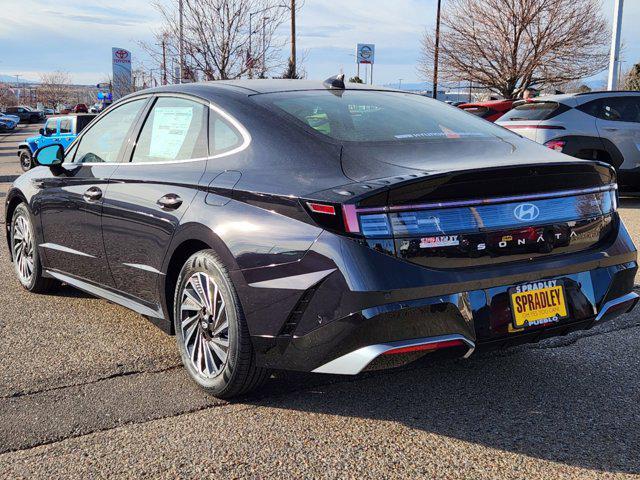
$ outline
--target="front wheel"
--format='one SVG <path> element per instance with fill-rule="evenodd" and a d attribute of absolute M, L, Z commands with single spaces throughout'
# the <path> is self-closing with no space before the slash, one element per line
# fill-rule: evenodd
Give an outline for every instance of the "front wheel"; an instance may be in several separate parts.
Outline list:
<path fill-rule="evenodd" d="M 21 149 L 20 151 L 19 160 L 21 168 L 25 172 L 31 169 L 33 165 L 33 161 L 31 152 L 29 150 L 25 149 Z"/>
<path fill-rule="evenodd" d="M 13 214 L 12 219 L 10 235 L 10 242 L 15 272 L 20 282 L 25 289 L 35 293 L 44 293 L 52 290 L 56 283 L 54 280 L 43 277 L 43 270 L 36 243 L 36 238 L 31 215 L 25 203 L 21 203 L 16 208 Z"/>
<path fill-rule="evenodd" d="M 214 396 L 221 398 L 228 398 L 247 393 L 262 384 L 268 376 L 268 371 L 256 365 L 255 355 L 244 316 L 234 287 L 226 269 L 212 250 L 206 250 L 195 253 L 187 260 L 178 277 L 174 300 L 174 322 L 177 341 L 183 363 L 192 378 L 202 387 Z"/>

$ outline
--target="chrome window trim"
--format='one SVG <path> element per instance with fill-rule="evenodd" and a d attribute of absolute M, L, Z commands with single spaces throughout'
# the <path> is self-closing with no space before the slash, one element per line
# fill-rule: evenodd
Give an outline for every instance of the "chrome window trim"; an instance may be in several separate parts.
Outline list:
<path fill-rule="evenodd" d="M 77 165 L 81 166 L 88 165 L 107 165 L 130 166 L 159 165 L 165 165 L 186 163 L 200 161 L 206 161 L 221 158 L 239 153 L 249 147 L 252 141 L 251 135 L 239 121 L 223 110 L 209 102 L 209 108 L 217 113 L 227 121 L 239 132 L 243 139 L 242 144 L 234 149 L 216 155 L 212 155 L 205 157 L 200 157 L 189 159 L 168 161 L 164 162 L 115 162 L 111 163 L 103 162 L 93 162 L 77 163 L 71 162 L 63 164 L 65 165 Z"/>

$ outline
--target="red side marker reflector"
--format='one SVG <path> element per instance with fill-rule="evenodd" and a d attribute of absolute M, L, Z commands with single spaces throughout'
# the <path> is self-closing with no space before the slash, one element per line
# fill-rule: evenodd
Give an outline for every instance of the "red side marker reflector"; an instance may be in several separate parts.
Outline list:
<path fill-rule="evenodd" d="M 401 347 L 386 351 L 383 355 L 388 355 L 409 353 L 419 351 L 433 351 L 446 348 L 465 346 L 465 343 L 461 340 L 452 340 L 436 342 L 424 344 L 405 347 Z"/>
<path fill-rule="evenodd" d="M 312 212 L 317 213 L 325 214 L 334 215 L 336 214 L 334 206 L 325 204 L 307 202 L 307 204 Z"/>

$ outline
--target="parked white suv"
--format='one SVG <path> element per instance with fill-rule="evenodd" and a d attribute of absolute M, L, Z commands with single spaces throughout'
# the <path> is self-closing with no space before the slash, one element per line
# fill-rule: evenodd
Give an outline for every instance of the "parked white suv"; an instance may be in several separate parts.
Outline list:
<path fill-rule="evenodd" d="M 623 186 L 640 189 L 640 92 L 615 92 L 607 91 L 581 94 L 571 94 L 540 97 L 519 104 L 499 119 L 496 123 L 548 147 L 578 158 L 602 160 L 614 166 L 618 171 L 619 176 L 618 181 Z"/>

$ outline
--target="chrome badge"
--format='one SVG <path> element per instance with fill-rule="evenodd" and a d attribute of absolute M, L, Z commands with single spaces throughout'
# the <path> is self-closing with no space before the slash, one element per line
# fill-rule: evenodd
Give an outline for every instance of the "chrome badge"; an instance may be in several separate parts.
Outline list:
<path fill-rule="evenodd" d="M 532 221 L 538 218 L 539 214 L 539 209 L 536 205 L 528 203 L 524 203 L 526 204 L 521 204 L 515 207 L 513 211 L 514 217 L 519 220 L 524 222 L 527 221 Z"/>

